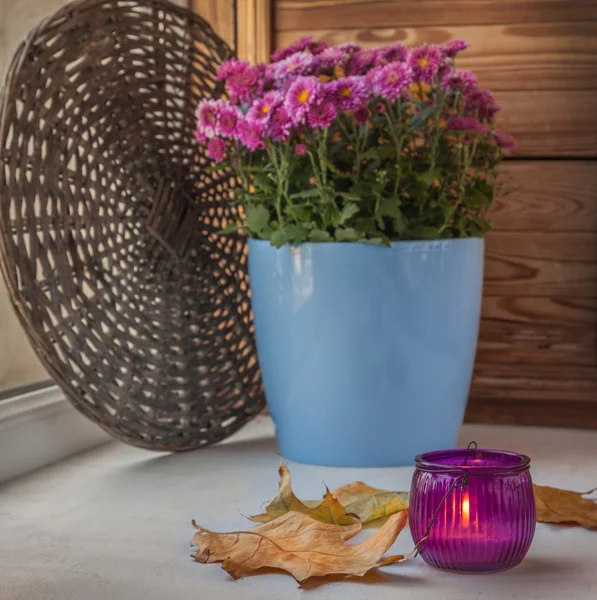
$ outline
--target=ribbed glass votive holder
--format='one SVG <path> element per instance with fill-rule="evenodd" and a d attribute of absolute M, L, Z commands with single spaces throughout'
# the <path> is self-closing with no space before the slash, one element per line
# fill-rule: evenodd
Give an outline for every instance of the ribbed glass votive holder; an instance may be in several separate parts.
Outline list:
<path fill-rule="evenodd" d="M 430 565 L 443 570 L 467 573 L 500 571 L 513 567 L 521 562 L 530 547 L 535 532 L 536 512 L 531 476 L 529 470 L 530 460 L 527 456 L 511 452 L 473 448 L 466 450 L 450 450 L 426 453 L 415 458 L 416 469 L 412 481 L 410 507 L 410 529 L 421 556 Z"/>

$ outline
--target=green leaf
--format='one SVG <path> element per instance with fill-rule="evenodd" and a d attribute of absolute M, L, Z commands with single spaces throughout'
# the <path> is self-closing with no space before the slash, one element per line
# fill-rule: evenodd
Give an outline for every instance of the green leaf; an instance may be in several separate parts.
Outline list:
<path fill-rule="evenodd" d="M 226 235 L 236 231 L 239 229 L 239 225 L 237 223 L 231 222 L 225 227 L 225 228 L 219 231 L 218 232 L 219 235 Z"/>
<path fill-rule="evenodd" d="M 373 233 L 376 229 L 376 224 L 375 219 L 371 217 L 365 218 L 360 218 L 356 220 L 355 224 L 355 228 L 360 231 L 367 233 Z"/>
<path fill-rule="evenodd" d="M 272 189 L 272 181 L 269 175 L 265 173 L 261 172 L 254 176 L 253 183 L 256 188 L 263 188 Z"/>
<path fill-rule="evenodd" d="M 347 221 L 353 216 L 359 212 L 359 209 L 357 205 L 353 203 L 348 203 L 340 211 L 333 207 L 332 216 L 331 220 L 333 225 L 337 227 L 343 225 Z"/>
<path fill-rule="evenodd" d="M 338 192 L 338 195 L 344 199 L 345 200 L 355 202 L 359 202 L 362 200 L 362 196 L 353 193 L 347 192 Z"/>
<path fill-rule="evenodd" d="M 352 203 L 348 203 L 344 205 L 344 206 L 341 212 L 341 217 L 340 224 L 344 223 L 359 212 L 359 208 L 356 204 Z"/>
<path fill-rule="evenodd" d="M 313 210 L 313 206 L 309 204 L 300 204 L 302 205 L 297 205 L 288 210 L 289 214 L 295 216 L 299 221 L 308 222 L 310 221 L 312 216 Z"/>
<path fill-rule="evenodd" d="M 323 159 L 324 163 L 331 172 L 335 172 L 336 171 L 336 167 L 329 159 L 325 158 Z"/>
<path fill-rule="evenodd" d="M 409 238 L 416 240 L 428 240 L 437 239 L 441 237 L 438 229 L 433 227 L 425 226 L 421 225 L 417 225 L 409 231 Z"/>
<path fill-rule="evenodd" d="M 365 235 L 352 228 L 337 228 L 335 231 L 335 236 L 336 240 L 340 242 L 344 242 L 357 241 Z"/>
<path fill-rule="evenodd" d="M 261 233 L 266 228 L 269 222 L 270 218 L 269 212 L 265 206 L 261 205 L 251 205 L 246 206 L 246 218 L 247 226 L 252 232 Z"/>
<path fill-rule="evenodd" d="M 407 231 L 408 227 L 408 222 L 405 216 L 402 213 L 392 220 L 392 225 L 394 230 L 397 234 L 402 235 Z"/>
<path fill-rule="evenodd" d="M 243 171 L 251 173 L 272 172 L 276 171 L 273 165 L 274 164 L 266 164 L 263 166 L 243 166 Z"/>
<path fill-rule="evenodd" d="M 432 185 L 435 177 L 433 171 L 425 171 L 427 172 L 417 174 L 416 176 L 419 182 L 423 184 L 424 186 L 429 187 Z"/>
<path fill-rule="evenodd" d="M 310 232 L 309 236 L 309 240 L 313 242 L 328 242 L 332 241 L 332 236 L 326 231 L 317 229 Z"/>
<path fill-rule="evenodd" d="M 366 164 L 364 171 L 368 173 L 372 173 L 377 171 L 381 165 L 381 161 L 379 159 L 375 159 Z"/>
<path fill-rule="evenodd" d="M 413 200 L 419 203 L 426 201 L 429 196 L 429 187 L 423 184 L 419 181 L 415 179 L 411 183 L 408 189 L 408 191 L 411 196 Z"/>
<path fill-rule="evenodd" d="M 316 188 L 312 188 L 305 190 L 291 194 L 289 197 L 292 200 L 300 198 L 301 199 L 306 199 L 318 197 L 320 196 L 320 191 Z"/>
<path fill-rule="evenodd" d="M 363 159 L 376 159 L 380 158 L 380 147 L 371 147 L 360 157 Z"/>
<path fill-rule="evenodd" d="M 396 147 L 389 145 L 383 145 L 377 148 L 377 157 L 381 160 L 395 160 L 396 156 Z"/>
<path fill-rule="evenodd" d="M 400 215 L 401 211 L 400 210 L 399 202 L 394 198 L 382 197 L 379 202 L 377 214 L 381 216 L 386 216 L 394 218 Z"/>
<path fill-rule="evenodd" d="M 480 189 L 475 189 L 472 191 L 472 195 L 467 196 L 464 200 L 465 205 L 470 208 L 477 208 L 484 205 L 489 204 L 490 200 Z"/>
<path fill-rule="evenodd" d="M 226 171 L 229 167 L 229 166 L 230 165 L 225 162 L 223 162 L 218 164 L 204 167 L 205 172 L 210 173 L 217 173 Z"/>
<path fill-rule="evenodd" d="M 362 240 L 364 243 L 368 243 L 376 245 L 383 245 L 387 247 L 391 246 L 390 245 L 390 241 L 388 237 L 382 234 L 379 234 L 378 236 Z"/>
<path fill-rule="evenodd" d="M 492 185 L 486 181 L 481 179 L 477 181 L 476 186 L 484 195 L 491 199 L 493 197 L 494 189 L 494 185 Z"/>
<path fill-rule="evenodd" d="M 412 116 L 409 120 L 408 127 L 409 131 L 411 131 L 424 127 L 430 117 L 432 117 L 437 109 L 435 106 L 431 106 L 424 109 L 419 113 Z"/>
<path fill-rule="evenodd" d="M 298 225 L 289 224 L 278 229 L 273 232 L 270 237 L 270 242 L 276 247 L 280 247 L 288 244 L 299 243 L 307 240 L 308 234 L 304 228 Z"/>

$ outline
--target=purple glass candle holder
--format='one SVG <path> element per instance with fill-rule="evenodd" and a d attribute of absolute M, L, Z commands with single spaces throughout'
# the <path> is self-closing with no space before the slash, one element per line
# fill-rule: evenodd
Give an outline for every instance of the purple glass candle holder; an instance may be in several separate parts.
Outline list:
<path fill-rule="evenodd" d="M 533 539 L 536 523 L 536 512 L 532 482 L 529 470 L 530 460 L 527 456 L 511 452 L 471 448 L 466 450 L 451 450 L 432 452 L 417 456 L 415 460 L 416 468 L 412 481 L 410 505 L 410 529 L 420 555 L 430 565 L 443 570 L 467 573 L 500 571 L 516 566 L 525 556 Z"/>

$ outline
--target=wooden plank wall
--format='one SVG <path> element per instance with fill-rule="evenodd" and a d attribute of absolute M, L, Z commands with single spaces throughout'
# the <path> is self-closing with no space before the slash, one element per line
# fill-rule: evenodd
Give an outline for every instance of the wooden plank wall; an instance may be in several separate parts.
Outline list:
<path fill-rule="evenodd" d="M 354 40 L 368 48 L 400 40 L 407 45 L 466 38 L 473 46 L 462 55 L 458 66 L 476 71 L 482 85 L 492 89 L 502 107 L 499 124 L 519 140 L 517 155 L 503 166 L 503 174 L 511 193 L 498 199 L 492 212 L 495 230 L 487 236 L 486 271 L 482 322 L 474 380 L 467 418 L 474 421 L 588 427 L 597 427 L 597 0 L 273 0 L 274 47 L 282 46 L 305 34 L 334 43 Z"/>

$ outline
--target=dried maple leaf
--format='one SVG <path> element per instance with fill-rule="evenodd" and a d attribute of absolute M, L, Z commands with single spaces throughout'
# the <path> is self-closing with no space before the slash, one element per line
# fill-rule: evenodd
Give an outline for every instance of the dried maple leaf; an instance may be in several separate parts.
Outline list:
<path fill-rule="evenodd" d="M 317 521 L 339 525 L 351 525 L 358 521 L 358 517 L 349 514 L 342 504 L 327 490 L 322 502 L 309 502 L 309 506 L 302 502 L 295 496 L 291 486 L 290 473 L 285 464 L 281 460 L 279 470 L 280 480 L 278 493 L 267 503 L 265 513 L 249 517 L 253 522 L 267 523 L 291 511 L 298 512 L 310 516 Z"/>
<path fill-rule="evenodd" d="M 358 516 L 361 522 L 365 523 L 389 516 L 408 508 L 409 492 L 396 492 L 378 489 L 361 482 L 356 482 L 335 489 L 331 493 L 334 498 L 339 501 L 347 512 Z"/>
<path fill-rule="evenodd" d="M 234 578 L 238 579 L 263 567 L 276 568 L 287 571 L 300 583 L 311 577 L 337 574 L 362 576 L 374 568 L 399 562 L 403 556 L 393 556 L 383 559 L 384 553 L 390 548 L 405 525 L 407 518 L 407 511 L 394 515 L 372 536 L 358 545 L 345 544 L 363 529 L 360 522 L 347 526 L 334 525 L 320 522 L 303 513 L 292 511 L 270 522 L 245 532 L 215 533 L 200 527 L 193 523 L 197 531 L 190 544 L 198 548 L 193 558 L 202 563 L 222 562 L 222 568 Z"/>
<path fill-rule="evenodd" d="M 581 493 L 544 486 L 534 485 L 535 498 L 538 522 L 555 523 L 576 523 L 586 528 L 597 528 L 597 502 L 582 497 L 591 492 Z"/>

